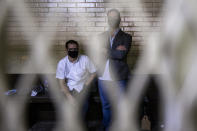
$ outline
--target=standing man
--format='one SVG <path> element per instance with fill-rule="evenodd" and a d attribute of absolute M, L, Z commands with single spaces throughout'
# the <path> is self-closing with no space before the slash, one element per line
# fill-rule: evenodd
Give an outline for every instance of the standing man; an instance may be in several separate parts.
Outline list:
<path fill-rule="evenodd" d="M 126 87 L 128 78 L 130 74 L 130 71 L 127 62 L 127 55 L 130 49 L 132 40 L 132 37 L 128 34 L 122 31 L 119 26 L 121 20 L 120 13 L 117 9 L 112 9 L 108 11 L 107 16 L 108 20 L 109 30 L 101 34 L 100 40 L 104 48 L 100 51 L 107 53 L 100 53 L 100 54 L 105 56 L 105 62 L 100 65 L 99 66 L 100 69 L 98 71 L 99 76 L 98 81 L 99 92 L 101 100 L 102 105 L 103 117 L 103 122 L 104 130 L 108 130 L 111 120 L 111 107 L 109 101 L 109 97 L 107 96 L 106 89 L 110 86 L 108 85 L 113 85 L 114 82 L 118 84 L 120 91 L 124 91 Z"/>
<path fill-rule="evenodd" d="M 63 92 L 68 99 L 72 101 L 75 99 L 74 96 L 80 93 L 84 88 L 85 87 L 89 86 L 89 85 L 96 75 L 96 71 L 95 67 L 87 56 L 83 55 L 78 55 L 79 53 L 79 47 L 78 42 L 73 40 L 70 40 L 66 42 L 65 46 L 67 54 L 64 58 L 60 60 L 57 66 L 56 75 L 56 79 L 57 77 L 60 86 Z"/>

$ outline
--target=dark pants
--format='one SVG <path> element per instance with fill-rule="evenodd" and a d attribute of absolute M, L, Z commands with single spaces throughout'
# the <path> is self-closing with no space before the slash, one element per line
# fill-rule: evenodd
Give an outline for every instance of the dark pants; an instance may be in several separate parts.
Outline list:
<path fill-rule="evenodd" d="M 106 131 L 107 131 L 111 122 L 111 108 L 109 99 L 107 95 L 106 90 L 107 86 L 113 85 L 115 83 L 111 81 L 98 80 L 98 85 L 100 97 L 102 105 L 103 119 L 103 125 Z M 120 93 L 123 93 L 125 91 L 127 83 L 127 80 L 120 80 L 122 81 L 117 81 L 118 87 L 119 85 Z"/>

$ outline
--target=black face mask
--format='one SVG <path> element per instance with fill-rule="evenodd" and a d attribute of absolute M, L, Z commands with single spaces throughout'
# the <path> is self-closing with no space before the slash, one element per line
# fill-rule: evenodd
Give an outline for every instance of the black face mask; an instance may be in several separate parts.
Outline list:
<path fill-rule="evenodd" d="M 78 56 L 78 51 L 68 51 L 68 55 L 73 58 L 77 58 Z"/>

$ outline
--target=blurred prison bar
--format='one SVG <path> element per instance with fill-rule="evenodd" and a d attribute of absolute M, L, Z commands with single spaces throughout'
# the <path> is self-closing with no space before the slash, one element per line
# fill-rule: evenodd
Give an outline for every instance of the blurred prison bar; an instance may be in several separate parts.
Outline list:
<path fill-rule="evenodd" d="M 172 1 L 152 0 L 125 0 L 121 1 L 115 0 L 20 0 L 16 1 L 8 0 L 2 0 L 0 4 L 0 33 L 1 45 L 0 52 L 1 90 L 0 94 L 1 98 L 0 104 L 1 112 L 1 129 L 10 131 L 13 130 L 26 130 L 25 117 L 24 109 L 28 100 L 28 94 L 38 74 L 43 74 L 47 77 L 41 77 L 42 81 L 47 78 L 50 84 L 49 90 L 54 99 L 53 102 L 56 107 L 58 120 L 55 130 L 84 130 L 82 123 L 78 119 L 75 108 L 73 108 L 67 100 L 63 101 L 63 97 L 58 90 L 56 82 L 53 75 L 55 73 L 57 61 L 61 58 L 65 56 L 64 47 L 65 40 L 74 39 L 79 41 L 83 47 L 80 52 L 97 58 L 92 61 L 100 62 L 98 58 L 91 51 L 99 46 L 98 41 L 88 41 L 93 37 L 106 30 L 107 28 L 106 12 L 112 8 L 116 8 L 120 10 L 122 19 L 121 26 L 122 29 L 133 36 L 132 45 L 128 60 L 131 71 L 134 75 L 130 82 L 129 91 L 121 101 L 122 106 L 117 111 L 117 116 L 112 126 L 111 130 L 138 130 L 138 126 L 136 120 L 136 116 L 140 102 L 140 98 L 144 91 L 150 74 L 158 74 L 155 80 L 164 103 L 159 111 L 164 120 L 162 124 L 163 130 L 170 131 L 183 131 L 187 130 L 192 131 L 196 130 L 196 103 L 195 105 L 196 95 L 195 81 L 196 75 L 196 63 L 195 61 L 196 55 L 195 51 L 196 47 L 196 0 L 176 0 Z M 22 92 L 25 90 L 23 97 L 19 95 L 9 98 L 3 94 L 8 90 L 10 83 L 6 76 L 16 74 L 26 74 L 20 78 L 15 86 Z M 52 76 L 46 76 L 50 73 Z M 34 74 L 27 77 L 30 74 Z"/>

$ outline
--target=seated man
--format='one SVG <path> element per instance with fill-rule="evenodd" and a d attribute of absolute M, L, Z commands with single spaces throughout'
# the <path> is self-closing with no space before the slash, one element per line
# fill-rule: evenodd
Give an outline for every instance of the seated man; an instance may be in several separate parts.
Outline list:
<path fill-rule="evenodd" d="M 77 42 L 78 41 L 70 40 L 66 42 L 65 46 L 67 54 L 64 58 L 60 60 L 57 66 L 56 74 L 56 78 L 58 79 L 60 86 L 62 90 L 68 99 L 72 101 L 75 99 L 74 96 L 80 93 L 83 89 L 89 85 L 96 75 L 96 71 L 95 67 L 88 57 L 89 56 L 82 55 L 78 55 L 79 50 L 79 46 Z"/>

